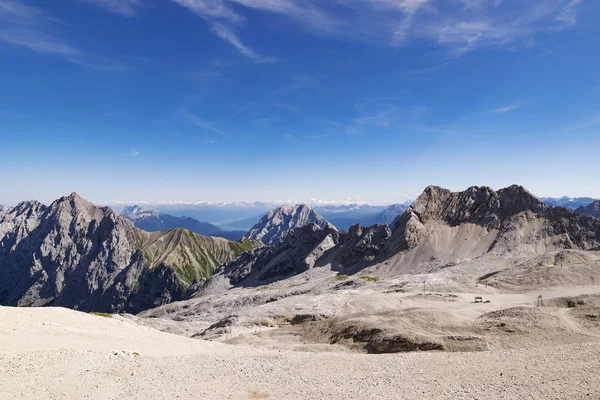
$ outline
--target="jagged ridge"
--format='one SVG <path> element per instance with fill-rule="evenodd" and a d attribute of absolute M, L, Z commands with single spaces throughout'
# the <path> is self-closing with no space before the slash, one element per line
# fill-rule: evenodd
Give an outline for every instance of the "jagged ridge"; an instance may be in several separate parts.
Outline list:
<path fill-rule="evenodd" d="M 586 206 L 582 206 L 576 209 L 575 212 L 582 215 L 596 218 L 600 218 L 600 200 L 597 200 Z"/>
<path fill-rule="evenodd" d="M 298 274 L 315 267 L 325 266 L 342 273 L 355 273 L 367 267 L 381 268 L 382 273 L 396 274 L 425 272 L 434 268 L 476 258 L 491 253 L 525 258 L 563 249 L 591 250 L 600 247 L 600 220 L 579 215 L 561 207 L 549 207 L 521 186 L 514 186 L 496 191 L 488 187 L 472 187 L 462 192 L 455 192 L 431 185 L 392 225 L 392 230 L 386 225 L 352 226 L 346 234 L 318 227 L 315 223 L 292 231 L 284 242 L 277 246 L 249 253 L 216 271 L 214 281 L 208 283 L 207 288 L 226 287 L 233 285 L 256 285 Z"/>
<path fill-rule="evenodd" d="M 234 243 L 223 239 L 203 237 L 181 229 L 152 234 L 134 228 L 133 224 L 107 207 L 97 207 L 74 193 L 56 201 L 48 207 L 34 201 L 21 203 L 3 218 L 0 224 L 0 304 L 28 306 L 56 305 L 88 311 L 124 311 L 135 312 L 182 298 L 187 287 L 197 278 L 209 277 L 215 267 L 240 255 L 244 250 L 256 246 L 255 242 Z"/>

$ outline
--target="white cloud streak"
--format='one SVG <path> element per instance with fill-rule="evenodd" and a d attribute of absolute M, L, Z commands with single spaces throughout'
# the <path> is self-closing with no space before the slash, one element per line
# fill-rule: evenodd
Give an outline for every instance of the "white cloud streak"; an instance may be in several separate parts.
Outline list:
<path fill-rule="evenodd" d="M 220 23 L 213 23 L 212 30 L 218 37 L 227 42 L 236 48 L 240 51 L 240 53 L 258 63 L 265 63 L 277 61 L 275 57 L 267 56 L 263 56 L 259 54 L 255 51 L 243 43 L 231 27 Z"/>
<path fill-rule="evenodd" d="M 243 42 L 236 32 L 237 26 L 246 19 L 227 6 L 220 0 L 172 0 L 176 3 L 188 9 L 208 22 L 211 27 L 211 31 L 219 38 L 233 46 L 243 55 L 258 63 L 266 63 L 276 61 L 275 57 L 261 55 L 261 54 Z"/>
<path fill-rule="evenodd" d="M 17 0 L 0 0 L 0 42 L 10 46 L 24 48 L 37 53 L 47 55 L 61 56 L 69 62 L 96 70 L 107 71 L 117 71 L 128 70 L 126 66 L 93 55 L 87 54 L 73 45 L 59 33 L 57 27 L 61 23 L 45 13 L 41 9 L 27 5 Z"/>
<path fill-rule="evenodd" d="M 185 111 L 182 111 L 181 114 L 184 118 L 191 122 L 194 125 L 203 129 L 216 133 L 225 137 L 225 133 L 208 122 L 201 118 L 195 115 L 189 113 Z"/>
<path fill-rule="evenodd" d="M 577 7 L 584 0 L 357 0 L 332 0 L 327 2 L 316 0 L 172 0 L 190 10 L 209 22 L 214 33 L 238 49 L 241 53 L 257 62 L 273 61 L 274 57 L 264 57 L 242 42 L 239 32 L 245 26 L 253 22 L 243 14 L 245 9 L 274 14 L 290 19 L 310 34 L 344 40 L 368 41 L 387 44 L 396 47 L 403 47 L 422 42 L 447 49 L 450 59 L 459 57 L 463 54 L 478 48 L 495 46 L 508 47 L 519 41 L 525 43 L 537 34 L 560 31 L 576 25 Z"/>
<path fill-rule="evenodd" d="M 138 11 L 142 4 L 140 0 L 81 0 L 87 3 L 89 3 L 113 13 L 128 17 L 133 17 L 137 15 Z"/>
<path fill-rule="evenodd" d="M 495 113 L 505 113 L 513 111 L 518 109 L 522 106 L 522 102 L 516 102 L 506 106 L 492 110 Z"/>
<path fill-rule="evenodd" d="M 53 54 L 68 57 L 76 56 L 81 54 L 81 52 L 56 35 L 53 28 L 54 21 L 46 15 L 39 9 L 25 5 L 15 0 L 0 0 L 0 41 L 13 46 L 25 47 L 32 51 L 42 54 Z"/>

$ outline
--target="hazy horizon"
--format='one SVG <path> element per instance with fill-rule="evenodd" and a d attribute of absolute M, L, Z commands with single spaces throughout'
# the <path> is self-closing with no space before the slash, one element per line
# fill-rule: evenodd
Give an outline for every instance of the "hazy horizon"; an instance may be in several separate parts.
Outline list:
<path fill-rule="evenodd" d="M 308 204 L 312 206 L 328 206 L 357 205 L 386 206 L 394 204 L 401 204 L 414 201 L 422 192 L 416 192 L 411 195 L 399 196 L 394 200 L 378 202 L 359 197 L 351 198 L 329 199 L 329 200 L 313 198 L 303 199 L 269 200 L 260 199 L 256 200 L 241 199 L 217 201 L 197 200 L 177 200 L 159 199 L 155 200 L 131 199 L 99 200 L 87 197 L 84 192 L 72 191 L 55 197 L 43 200 L 39 198 L 22 199 L 15 202 L 9 202 L 0 200 L 0 205 L 14 206 L 22 201 L 37 200 L 44 204 L 49 204 L 62 197 L 70 195 L 72 193 L 76 193 L 92 203 L 103 206 L 114 206 L 116 207 L 138 205 L 143 207 L 148 206 L 205 205 L 231 205 L 237 203 L 242 203 L 251 205 L 257 203 L 278 205 L 293 204 Z M 573 198 L 591 198 L 598 199 L 600 196 L 595 196 L 585 195 L 581 196 L 557 195 L 545 196 L 529 191 L 538 198 L 560 198 L 564 197 Z M 442 186 L 441 187 L 458 192 L 468 189 L 471 186 L 458 189 L 453 189 Z M 508 185 L 504 187 L 492 188 L 496 191 L 512 185 Z M 470 185 L 473 186 L 490 186 L 488 185 Z"/>

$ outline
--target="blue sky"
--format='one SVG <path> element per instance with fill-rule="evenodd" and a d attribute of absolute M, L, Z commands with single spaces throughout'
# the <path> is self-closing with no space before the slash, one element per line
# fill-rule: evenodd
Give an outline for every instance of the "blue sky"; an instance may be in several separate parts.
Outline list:
<path fill-rule="evenodd" d="M 431 183 L 459 191 L 474 184 L 499 188 L 518 182 L 540 196 L 600 196 L 598 151 L 600 141 L 600 2 L 588 0 L 61 0 L 52 1 L 0 0 L 0 203 L 13 204 L 22 199 L 50 200 L 75 191 L 96 202 L 139 200 L 220 201 L 257 200 L 261 201 L 358 198 L 376 203 L 391 203 L 412 197 Z"/>

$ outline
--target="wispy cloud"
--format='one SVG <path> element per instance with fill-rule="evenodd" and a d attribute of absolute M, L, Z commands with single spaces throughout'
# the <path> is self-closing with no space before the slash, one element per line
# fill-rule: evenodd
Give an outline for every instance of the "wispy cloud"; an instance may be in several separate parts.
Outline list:
<path fill-rule="evenodd" d="M 121 15 L 128 17 L 133 17 L 137 15 L 139 9 L 142 5 L 141 0 L 80 0 L 89 3 L 113 13 Z"/>
<path fill-rule="evenodd" d="M 523 103 L 519 101 L 508 105 L 492 110 L 492 112 L 497 113 L 505 113 L 519 109 L 523 104 Z"/>
<path fill-rule="evenodd" d="M 341 197 L 335 200 L 329 200 L 319 199 L 314 197 L 309 199 L 311 205 L 318 206 L 355 205 L 353 204 L 360 205 L 373 205 L 373 203 L 364 200 L 360 197 L 356 196 L 357 197 Z"/>
<path fill-rule="evenodd" d="M 220 0 L 171 0 L 188 9 L 208 22 L 211 26 L 211 30 L 216 36 L 238 49 L 240 53 L 258 63 L 266 63 L 276 61 L 276 57 L 262 55 L 243 42 L 236 32 L 238 25 L 246 19 L 226 5 L 224 1 Z"/>
<path fill-rule="evenodd" d="M 57 27 L 60 22 L 45 13 L 41 9 L 27 5 L 17 0 L 0 0 L 0 41 L 11 46 L 24 48 L 40 54 L 60 56 L 70 62 L 97 70 L 114 71 L 128 69 L 125 65 L 87 54 L 72 44 L 59 33 Z"/>
<path fill-rule="evenodd" d="M 181 111 L 180 114 L 194 125 L 201 128 L 224 136 L 225 134 L 224 132 L 214 126 L 210 123 L 201 118 L 186 111 Z"/>
<path fill-rule="evenodd" d="M 35 52 L 43 54 L 53 54 L 68 57 L 79 56 L 81 52 L 56 34 L 53 28 L 55 23 L 53 19 L 43 13 L 40 9 L 23 4 L 15 0 L 0 0 L 0 41 L 8 44 L 14 46 L 24 47 Z"/>
<path fill-rule="evenodd" d="M 137 150 L 132 148 L 130 151 L 130 155 L 135 158 L 139 156 L 140 154 Z"/>
<path fill-rule="evenodd" d="M 235 32 L 231 27 L 221 23 L 213 23 L 212 30 L 218 37 L 227 42 L 236 48 L 240 51 L 240 53 L 258 63 L 265 63 L 277 61 L 275 57 L 261 55 L 254 50 L 248 46 L 244 44 Z"/>
<path fill-rule="evenodd" d="M 565 5 L 557 17 L 557 19 L 573 26 L 576 22 L 577 15 L 576 12 L 575 7 L 583 1 L 581 0 L 571 0 Z"/>
<path fill-rule="evenodd" d="M 576 25 L 577 7 L 583 0 L 405 0 L 337 0 L 330 2 L 315 0 L 172 0 L 190 10 L 209 22 L 213 33 L 237 48 L 241 53 L 257 62 L 275 61 L 275 57 L 262 55 L 242 41 L 240 32 L 244 26 L 252 24 L 251 15 L 244 10 L 280 15 L 291 20 L 310 34 L 346 40 L 371 41 L 397 47 L 411 46 L 416 43 L 424 42 L 447 49 L 450 60 L 480 47 L 501 46 L 509 48 L 519 41 L 525 43 L 537 34 L 560 31 Z"/>

